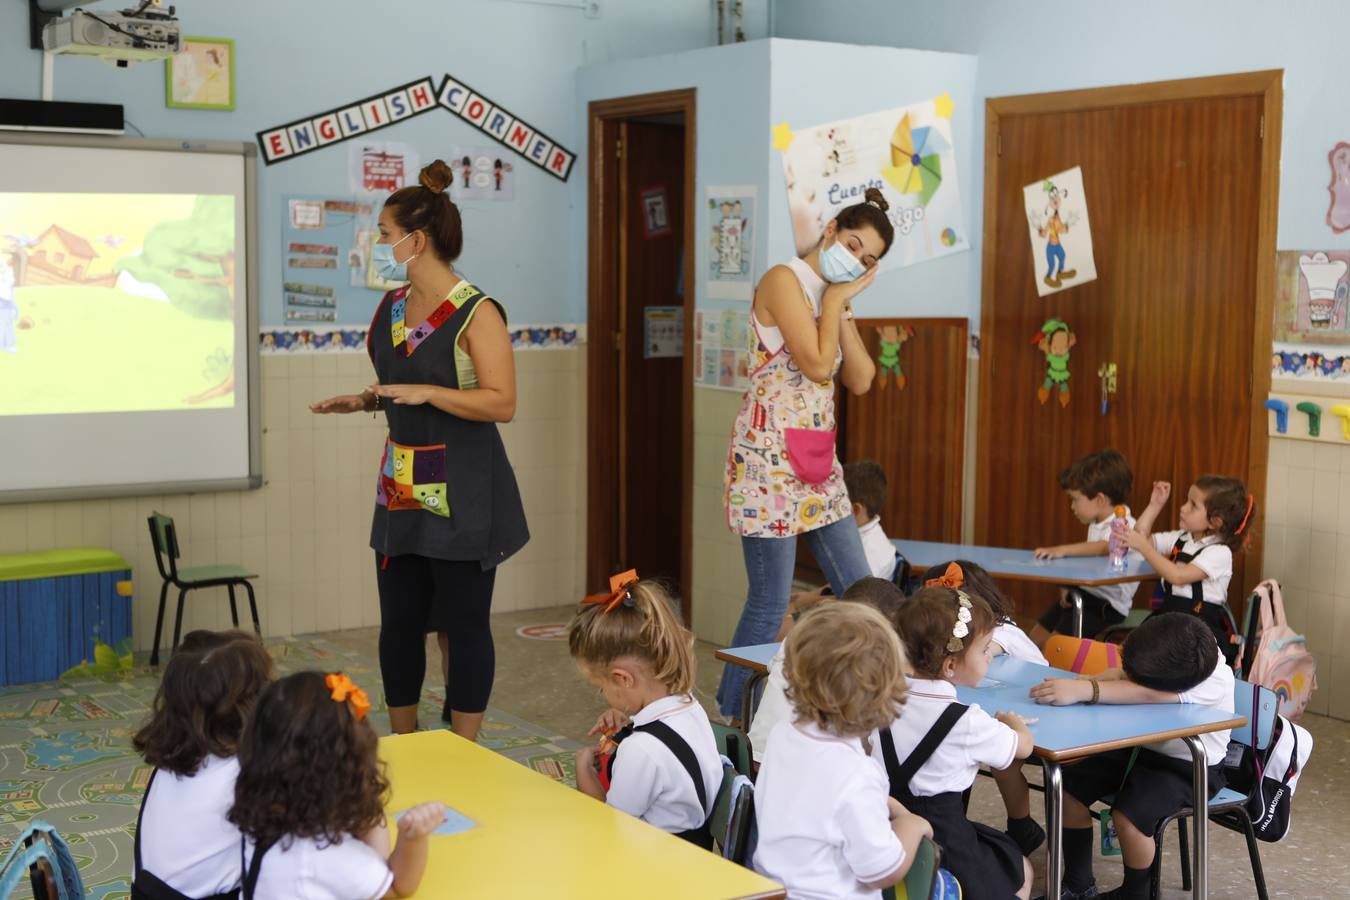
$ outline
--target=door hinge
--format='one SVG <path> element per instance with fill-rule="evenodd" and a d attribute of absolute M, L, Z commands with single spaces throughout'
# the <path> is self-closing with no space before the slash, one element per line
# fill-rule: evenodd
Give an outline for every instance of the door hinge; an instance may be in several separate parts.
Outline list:
<path fill-rule="evenodd" d="M 1259 119 L 1259 136 L 1262 140 L 1264 137 L 1264 115 L 1261 115 Z"/>
<path fill-rule="evenodd" d="M 996 156 L 1001 157 L 1002 153 L 1001 133 L 995 135 L 996 152 Z"/>
<path fill-rule="evenodd" d="M 623 153 L 623 145 L 622 138 L 615 138 L 615 159 L 622 159 Z"/>

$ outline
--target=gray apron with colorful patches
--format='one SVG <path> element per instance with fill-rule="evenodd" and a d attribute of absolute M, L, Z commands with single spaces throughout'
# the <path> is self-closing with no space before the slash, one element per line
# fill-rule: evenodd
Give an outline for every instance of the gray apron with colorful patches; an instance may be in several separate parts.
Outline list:
<path fill-rule="evenodd" d="M 378 476 L 370 546 L 384 556 L 415 555 L 447 560 L 478 560 L 485 571 L 501 563 L 528 543 L 529 535 L 517 484 L 495 423 L 470 421 L 439 410 L 431 404 L 401 405 L 386 401 L 384 409 L 389 431 Z M 380 384 L 427 384 L 459 388 L 454 348 L 479 302 L 497 302 L 465 282 L 415 329 L 405 327 L 404 312 L 409 286 L 386 294 L 376 313 L 366 342 Z"/>

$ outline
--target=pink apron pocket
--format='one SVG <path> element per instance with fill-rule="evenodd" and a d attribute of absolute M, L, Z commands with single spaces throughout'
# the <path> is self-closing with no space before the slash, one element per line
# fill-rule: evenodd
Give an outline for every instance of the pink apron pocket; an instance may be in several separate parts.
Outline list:
<path fill-rule="evenodd" d="M 819 484 L 825 481 L 834 469 L 836 432 L 832 430 L 790 429 L 784 429 L 784 435 L 788 461 L 792 470 L 804 484 Z"/>

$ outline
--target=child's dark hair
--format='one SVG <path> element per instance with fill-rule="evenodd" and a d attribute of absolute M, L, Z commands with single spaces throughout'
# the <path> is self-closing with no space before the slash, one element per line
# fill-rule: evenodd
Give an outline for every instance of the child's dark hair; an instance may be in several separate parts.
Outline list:
<path fill-rule="evenodd" d="M 1213 630 L 1197 616 L 1179 611 L 1152 615 L 1129 633 L 1121 649 L 1122 667 L 1130 680 L 1145 687 L 1161 691 L 1182 692 L 1190 690 L 1208 678 L 1218 664 L 1219 650 Z"/>
<path fill-rule="evenodd" d="M 966 593 L 971 605 L 971 620 L 968 624 L 968 633 L 961 641 L 962 649 L 954 652 L 948 649 L 948 643 L 953 637 L 960 607 L 958 591 L 947 587 L 929 586 L 916 591 L 901 607 L 896 617 L 897 629 L 904 644 L 907 659 L 914 674 L 924 678 L 941 678 L 943 661 L 949 656 L 961 658 L 974 644 L 976 639 L 993 631 L 997 622 L 988 603 L 977 595 Z"/>
<path fill-rule="evenodd" d="M 839 211 L 835 218 L 838 227 L 842 229 L 858 230 L 863 227 L 872 227 L 882 239 L 884 246 L 880 257 L 889 251 L 894 239 L 894 227 L 886 214 L 889 205 L 883 194 L 878 188 L 870 187 L 865 190 L 863 202 L 849 206 Z"/>
<path fill-rule="evenodd" d="M 1113 449 L 1106 449 L 1088 455 L 1075 461 L 1059 474 L 1059 485 L 1064 491 L 1073 490 L 1090 499 L 1102 493 L 1113 505 L 1126 503 L 1133 484 L 1133 473 L 1128 463 L 1120 453 Z"/>
<path fill-rule="evenodd" d="M 384 207 L 391 210 L 395 222 L 406 232 L 421 230 L 426 234 L 437 256 L 444 262 L 453 262 L 462 251 L 463 235 L 460 213 L 445 189 L 453 182 L 454 173 L 443 160 L 437 159 L 420 170 L 418 185 L 405 187 L 391 194 L 385 202 Z"/>
<path fill-rule="evenodd" d="M 239 748 L 240 773 L 235 786 L 235 802 L 227 817 L 246 835 L 259 844 L 273 843 L 287 836 L 319 838 L 321 845 L 340 843 L 346 836 L 359 836 L 382 823 L 389 784 L 377 755 L 377 737 L 367 721 L 357 719 L 350 702 L 335 701 L 324 672 L 302 671 L 273 682 L 260 697 Z"/>
<path fill-rule="evenodd" d="M 968 560 L 953 560 L 930 567 L 923 573 L 921 581 L 925 586 L 931 581 L 942 579 L 953 564 L 961 570 L 961 589 L 986 601 L 990 608 L 997 623 L 1013 622 L 1012 611 L 993 578 L 984 568 Z"/>
<path fill-rule="evenodd" d="M 887 476 L 880 464 L 872 460 L 861 460 L 843 464 L 843 477 L 850 501 L 861 504 L 866 510 L 870 518 L 879 516 L 885 504 L 888 486 Z"/>
<path fill-rule="evenodd" d="M 872 576 L 861 578 L 850 586 L 840 598 L 842 601 L 861 602 L 877 610 L 894 626 L 899 609 L 906 601 L 905 595 L 892 581 Z"/>
<path fill-rule="evenodd" d="M 673 608 L 674 598 L 662 584 L 653 580 L 640 580 L 629 585 L 614 605 L 583 602 L 569 626 L 568 640 L 571 656 L 589 667 L 603 669 L 622 657 L 631 657 L 642 661 L 651 668 L 653 677 L 665 686 L 671 695 L 685 695 L 693 689 L 695 668 L 692 635 L 683 625 Z"/>
<path fill-rule="evenodd" d="M 1254 499 L 1239 480 L 1223 476 L 1206 474 L 1198 477 L 1193 484 L 1205 495 L 1205 510 L 1207 518 L 1219 518 L 1221 523 L 1214 531 L 1220 538 L 1221 542 L 1234 551 L 1242 549 L 1248 539 L 1255 509 Z"/>
<path fill-rule="evenodd" d="M 133 746 L 150 765 L 181 776 L 193 776 L 208 755 L 223 757 L 235 756 L 249 713 L 272 677 L 272 659 L 256 636 L 238 631 L 216 632 L 198 630 L 188 633 L 168 663 L 155 696 L 151 717 L 133 737 Z"/>

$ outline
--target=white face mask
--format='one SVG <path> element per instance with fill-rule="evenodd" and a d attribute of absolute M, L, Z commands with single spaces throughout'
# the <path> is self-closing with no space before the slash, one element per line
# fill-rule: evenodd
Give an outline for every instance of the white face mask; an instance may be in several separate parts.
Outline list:
<path fill-rule="evenodd" d="M 835 242 L 819 254 L 820 273 L 824 279 L 831 283 L 846 283 L 854 280 L 866 273 L 866 267 L 843 244 L 836 236 Z"/>
<path fill-rule="evenodd" d="M 396 246 L 413 235 L 411 231 L 403 238 L 393 244 L 386 244 L 378 243 L 374 245 L 372 258 L 376 271 L 383 280 L 390 281 L 407 281 L 407 264 L 416 259 L 416 254 L 401 263 L 395 260 L 393 251 Z"/>

